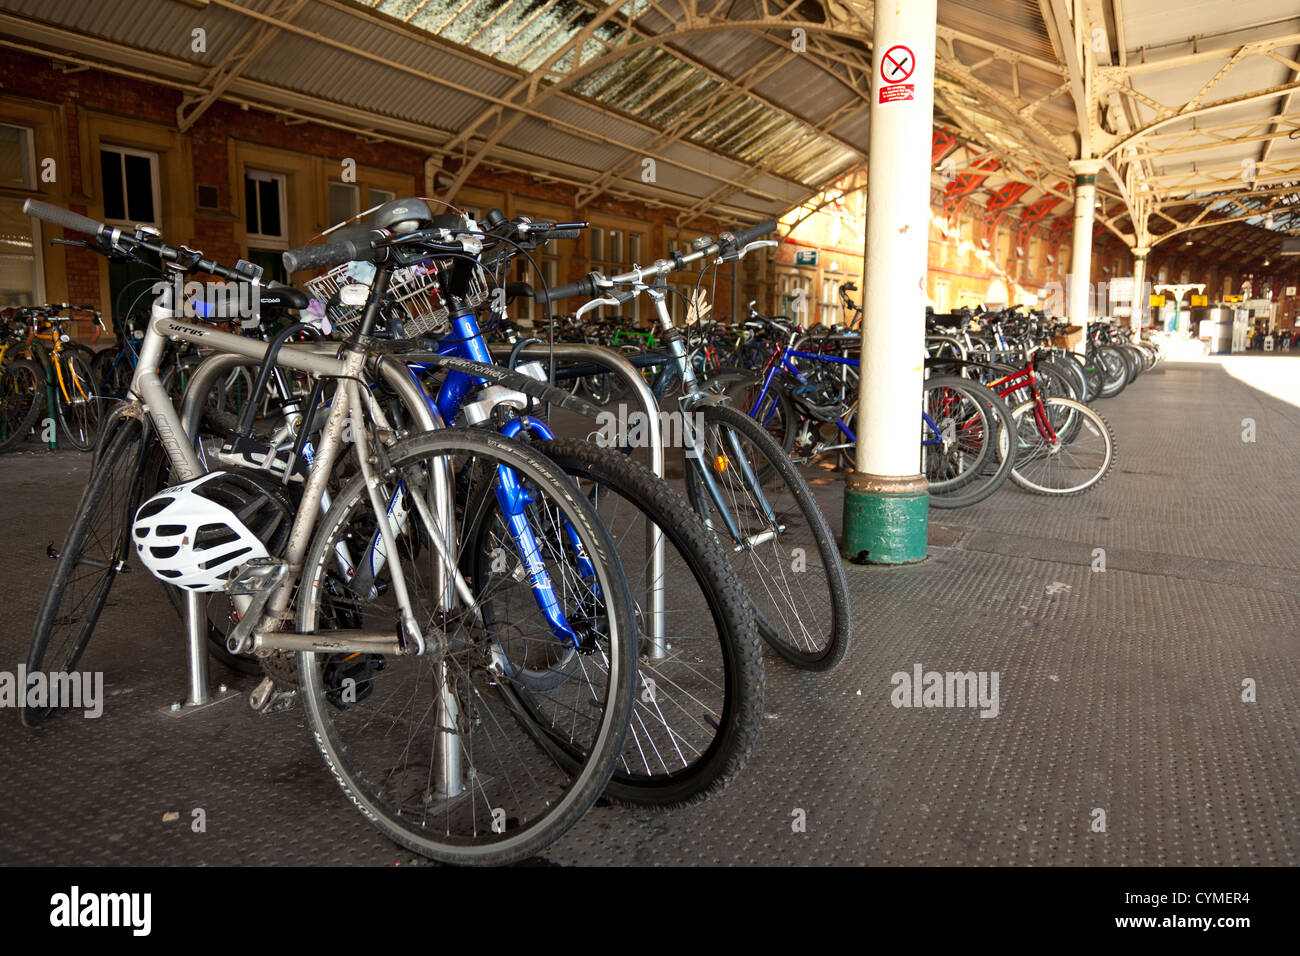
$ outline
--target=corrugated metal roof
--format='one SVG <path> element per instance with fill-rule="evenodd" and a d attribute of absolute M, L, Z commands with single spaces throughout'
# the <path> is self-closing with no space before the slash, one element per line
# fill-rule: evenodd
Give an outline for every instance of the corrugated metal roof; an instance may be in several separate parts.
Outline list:
<path fill-rule="evenodd" d="M 939 5 L 938 20 L 940 24 L 975 36 L 993 40 L 1010 49 L 1052 62 L 1058 62 L 1060 57 L 1053 44 L 1037 0 L 942 0 Z"/>

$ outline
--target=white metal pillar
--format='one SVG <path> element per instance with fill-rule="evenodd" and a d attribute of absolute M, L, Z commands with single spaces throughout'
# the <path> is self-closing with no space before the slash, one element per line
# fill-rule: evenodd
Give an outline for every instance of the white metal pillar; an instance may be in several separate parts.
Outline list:
<path fill-rule="evenodd" d="M 928 504 L 927 484 L 920 472 L 919 412 L 923 381 L 924 325 L 928 256 L 937 0 L 877 0 L 874 9 L 873 90 L 870 118 L 860 391 L 855 469 L 847 478 L 843 551 L 849 560 L 861 563 L 910 563 L 924 559 Z"/>
<path fill-rule="evenodd" d="M 1133 271 L 1134 287 L 1130 325 L 1133 331 L 1133 340 L 1137 341 L 1140 337 L 1141 330 L 1145 323 L 1145 313 L 1149 303 L 1149 294 L 1145 290 L 1147 257 L 1151 251 L 1149 246 L 1138 246 L 1133 249 L 1134 261 Z"/>
<path fill-rule="evenodd" d="M 1075 174 L 1075 200 L 1073 222 L 1071 269 L 1067 277 L 1067 317 L 1071 324 L 1081 326 L 1084 330 L 1080 348 L 1086 348 L 1091 294 L 1091 264 L 1096 195 L 1096 176 L 1103 164 L 1099 159 L 1080 159 L 1069 163 Z"/>

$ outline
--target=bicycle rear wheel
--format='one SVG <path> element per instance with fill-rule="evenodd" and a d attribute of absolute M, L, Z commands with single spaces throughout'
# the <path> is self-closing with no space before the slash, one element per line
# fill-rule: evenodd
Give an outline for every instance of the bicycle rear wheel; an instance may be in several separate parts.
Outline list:
<path fill-rule="evenodd" d="M 1014 421 L 1006 404 L 996 393 L 967 379 L 942 376 L 927 380 L 924 401 L 929 420 L 923 425 L 923 441 L 941 441 L 940 445 L 923 445 L 923 470 L 930 482 L 930 506 L 938 508 L 956 508 L 970 506 L 986 499 L 998 490 L 1009 478 L 1015 462 Z M 940 428 L 939 436 L 932 435 L 930 421 Z"/>
<path fill-rule="evenodd" d="M 582 441 L 566 439 L 537 442 L 533 445 L 573 478 L 593 505 L 617 546 L 632 594 L 640 632 L 641 651 L 636 694 L 629 735 L 605 795 L 621 802 L 669 808 L 696 803 L 720 791 L 742 770 L 754 746 L 762 719 L 764 678 L 761 648 L 750 602 L 717 542 L 680 494 L 642 465 L 615 451 Z M 665 643 L 661 657 L 653 646 L 656 594 L 660 605 L 658 637 Z M 662 537 L 662 566 L 656 569 L 651 546 L 655 536 Z"/>
<path fill-rule="evenodd" d="M 782 656 L 800 668 L 823 671 L 836 665 L 846 653 L 852 629 L 847 581 L 835 538 L 809 487 L 793 462 L 760 425 L 741 411 L 720 404 L 702 407 L 703 432 L 697 448 L 687 448 L 687 488 L 692 504 L 732 553 L 733 564 L 753 603 L 760 635 Z M 707 489 L 710 483 L 718 490 L 716 499 Z"/>
<path fill-rule="evenodd" d="M 301 695 L 316 744 L 349 799 L 391 839 L 419 853 L 450 864 L 514 863 L 538 852 L 577 822 L 605 788 L 623 747 L 631 711 L 637 644 L 630 596 L 613 544 L 588 501 L 557 466 L 529 447 L 483 430 L 456 428 L 424 433 L 392 447 L 379 492 L 390 506 L 407 586 L 429 653 L 400 657 L 303 652 L 298 658 Z M 296 624 L 304 632 L 341 627 L 392 630 L 396 612 L 390 562 L 376 561 L 374 515 L 363 478 L 357 475 L 338 495 L 312 541 L 301 580 Z M 457 536 L 445 535 L 467 566 L 473 603 L 441 611 L 443 563 L 425 516 L 441 512 L 430 477 L 452 466 L 469 481 Z M 520 555 L 494 492 L 499 467 L 508 468 L 525 494 L 520 518 L 536 537 L 534 553 Z M 557 636 L 539 603 L 538 574 L 549 576 L 557 606 L 581 643 Z M 340 551 L 350 553 L 355 565 L 341 566 Z"/>
<path fill-rule="evenodd" d="M 126 418 L 121 421 L 97 460 L 59 554 L 36 621 L 26 664 L 28 672 L 73 672 L 89 641 L 115 579 L 129 556 L 129 528 L 140 493 L 144 451 L 143 428 L 138 419 Z M 49 716 L 51 707 L 25 708 L 20 697 L 20 716 L 25 726 L 34 727 Z"/>

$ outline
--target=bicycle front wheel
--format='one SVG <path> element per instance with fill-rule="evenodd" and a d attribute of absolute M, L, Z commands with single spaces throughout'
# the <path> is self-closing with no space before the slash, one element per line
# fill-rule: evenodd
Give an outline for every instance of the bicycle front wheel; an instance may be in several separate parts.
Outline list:
<path fill-rule="evenodd" d="M 56 561 L 37 619 L 26 663 L 28 672 L 73 672 L 89 641 L 112 586 L 129 553 L 129 528 L 140 493 L 144 448 L 142 424 L 134 418 L 126 418 L 110 438 L 94 468 Z M 32 728 L 48 717 L 52 708 L 20 708 L 22 723 Z"/>
<path fill-rule="evenodd" d="M 81 451 L 89 451 L 94 447 L 99 431 L 103 411 L 102 402 L 89 361 L 78 351 L 53 359 L 57 363 L 61 362 L 63 370 L 61 380 L 56 374 L 55 387 L 57 414 L 61 430 L 70 445 Z"/>
<path fill-rule="evenodd" d="M 686 472 L 688 493 L 694 506 L 732 553 L 733 564 L 753 603 L 760 635 L 783 657 L 800 668 L 815 670 L 830 669 L 842 659 L 850 641 L 851 619 L 847 580 L 832 531 L 810 488 L 789 457 L 759 424 L 735 408 L 708 404 L 701 409 L 703 432 L 696 447 L 687 449 Z"/>
<path fill-rule="evenodd" d="M 1103 481 L 1115 462 L 1115 440 L 1108 424 L 1102 416 L 1086 404 L 1061 397 L 1043 398 L 1041 407 L 1033 400 L 1023 403 L 1011 412 L 1015 427 L 1013 433 L 1017 440 L 1016 464 L 1011 473 L 1012 480 L 1021 487 L 1038 494 L 1068 496 L 1087 492 Z"/>
<path fill-rule="evenodd" d="M 613 771 L 627 733 L 636 668 L 637 643 L 630 594 L 613 544 L 588 501 L 558 467 L 527 446 L 478 429 L 443 429 L 414 437 L 389 449 L 389 467 L 379 478 L 412 607 L 429 652 L 405 657 L 308 652 L 298 655 L 301 692 L 314 740 L 349 799 L 392 840 L 447 864 L 504 864 L 534 855 L 570 828 L 601 794 Z M 364 478 L 358 475 L 340 492 L 312 541 L 301 578 L 297 623 L 302 632 L 337 628 L 391 631 L 398 616 L 391 561 L 385 560 Z M 444 513 L 432 478 L 446 469 L 461 474 L 460 536 L 435 529 L 436 516 Z M 438 540 L 457 548 L 472 601 L 444 611 L 448 563 L 440 555 Z"/>
<path fill-rule="evenodd" d="M 630 732 L 606 795 L 621 802 L 669 808 L 694 803 L 722 790 L 743 768 L 754 746 L 762 718 L 764 677 L 761 647 L 749 601 L 718 543 L 681 495 L 645 467 L 617 451 L 582 441 L 566 439 L 538 442 L 532 446 L 563 467 L 593 504 L 617 546 L 633 597 L 642 649 Z M 654 541 L 662 541 L 661 559 L 655 560 Z"/>

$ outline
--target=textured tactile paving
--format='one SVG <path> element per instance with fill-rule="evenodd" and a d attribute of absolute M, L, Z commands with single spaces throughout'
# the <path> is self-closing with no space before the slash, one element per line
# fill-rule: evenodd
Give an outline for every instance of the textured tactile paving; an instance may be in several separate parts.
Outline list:
<path fill-rule="evenodd" d="M 903 864 L 1300 864 L 1300 830 L 1293 802 L 1300 786 L 1300 514 L 1295 505 L 1295 463 L 1300 441 L 1300 409 L 1250 388 L 1212 363 L 1167 366 L 1100 407 L 1119 436 L 1117 473 L 1086 497 L 1055 501 L 1008 488 L 977 507 L 937 515 L 929 561 L 904 569 L 852 568 L 856 642 L 842 666 L 831 674 L 803 674 L 768 656 L 767 716 L 752 762 L 729 790 L 708 804 L 665 815 L 599 805 L 545 856 L 559 864 L 842 863 Z M 0 714 L 0 863 L 407 864 L 421 861 L 382 838 L 344 799 L 309 741 L 300 711 L 259 719 L 238 699 L 178 721 L 158 713 L 184 686 L 184 658 L 177 619 L 152 580 L 137 572 L 125 580 L 86 655 L 85 667 L 104 670 L 108 700 L 101 720 L 62 716 L 35 733 L 21 727 L 13 711 Z M 0 634 L 0 668 L 13 670 L 23 656 L 49 568 L 44 546 L 61 537 L 86 471 L 85 455 L 26 452 L 0 458 L 0 509 L 7 588 Z M 977 709 L 893 708 L 889 675 L 919 663 L 928 671 L 998 671 L 1001 714 L 982 720 Z M 838 527 L 842 492 L 838 476 L 824 472 L 814 487 Z M 214 666 L 213 675 L 247 692 L 253 683 Z M 1241 442 L 1241 418 L 1256 419 L 1257 442 Z M 1257 681 L 1258 702 L 1242 703 L 1242 680 Z M 1106 548 L 1106 573 L 1093 572 L 1093 548 Z M 194 808 L 206 811 L 206 833 L 191 829 Z M 1090 830 L 1096 808 L 1106 811 L 1106 832 Z M 794 832 L 795 811 L 804 811 L 806 832 Z"/>

